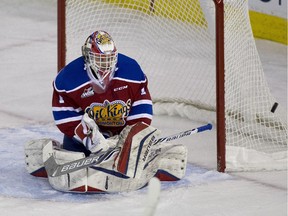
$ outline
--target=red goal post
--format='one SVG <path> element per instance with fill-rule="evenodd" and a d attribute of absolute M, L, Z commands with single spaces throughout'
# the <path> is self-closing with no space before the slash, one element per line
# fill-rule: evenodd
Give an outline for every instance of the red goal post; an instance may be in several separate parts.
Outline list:
<path fill-rule="evenodd" d="M 154 103 L 162 108 L 169 103 L 176 109 L 184 103 L 185 109 L 184 116 L 201 121 L 211 121 L 217 125 L 217 170 L 224 172 L 227 164 L 233 170 L 284 169 L 287 158 L 284 153 L 287 147 L 287 122 L 281 120 L 282 110 L 278 110 L 274 114 L 270 111 L 275 101 L 271 95 L 267 85 L 250 26 L 247 1 L 243 0 L 176 0 L 172 2 L 167 0 L 145 0 L 141 1 L 129 0 L 86 0 L 80 1 L 58 0 L 58 71 L 76 56 L 81 55 L 80 48 L 87 35 L 100 28 L 109 32 L 115 40 L 121 51 L 134 54 L 133 50 L 139 50 L 135 57 L 140 63 L 148 77 L 153 77 L 150 82 L 150 87 Z M 181 71 L 181 76 L 173 76 L 174 70 Z M 251 156 L 262 159 L 254 161 Z M 267 163 L 263 163 L 263 157 L 267 159 Z M 171 92 L 171 86 L 175 88 Z M 228 155 L 229 161 L 225 161 Z M 173 56 L 168 55 L 173 52 Z"/>

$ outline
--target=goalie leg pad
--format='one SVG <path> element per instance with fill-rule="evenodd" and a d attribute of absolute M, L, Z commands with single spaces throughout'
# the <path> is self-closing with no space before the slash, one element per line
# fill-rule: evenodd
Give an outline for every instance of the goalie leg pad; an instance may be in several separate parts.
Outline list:
<path fill-rule="evenodd" d="M 43 159 L 43 148 L 50 142 L 54 149 L 55 148 L 61 148 L 61 146 L 59 142 L 55 140 L 46 138 L 42 139 L 32 140 L 26 143 L 24 149 L 25 157 L 26 169 L 28 172 L 30 174 L 37 177 L 46 177 L 47 179 L 47 174 L 44 166 Z"/>
<path fill-rule="evenodd" d="M 138 123 L 132 126 L 128 126 L 124 128 L 119 137 L 118 146 L 123 146 L 119 156 L 115 162 L 116 169 L 120 172 L 129 177 L 135 178 L 139 178 L 143 169 L 148 158 L 150 153 L 150 149 L 154 142 L 155 138 L 160 132 L 156 129 L 146 124 L 142 123 Z"/>
<path fill-rule="evenodd" d="M 74 172 L 55 177 L 48 176 L 48 179 L 50 184 L 54 189 L 65 192 L 82 192 L 82 193 L 87 191 L 87 170 L 86 168 Z M 43 151 L 43 161 L 46 161 L 52 154 L 58 164 L 63 164 L 80 159 L 85 158 L 85 154 L 81 152 L 75 152 L 69 151 L 62 149 L 54 149 L 51 143 L 51 142 L 44 146 Z"/>
<path fill-rule="evenodd" d="M 185 175 L 187 164 L 187 147 L 183 145 L 178 145 L 165 143 L 165 145 L 171 145 L 171 149 L 170 149 L 163 154 L 160 160 L 158 170 L 155 176 L 160 180 L 163 181 L 176 181 L 182 179 Z"/>
<path fill-rule="evenodd" d="M 144 170 L 140 178 L 130 178 L 123 174 L 112 169 L 113 165 L 112 162 L 109 166 L 106 162 L 105 164 L 101 164 L 96 167 L 92 167 L 88 168 L 87 191 L 93 193 L 106 193 L 125 192 L 134 191 L 144 187 L 155 174 L 157 170 L 157 166 L 154 170 L 154 172 L 150 172 L 151 165 L 149 168 Z"/>

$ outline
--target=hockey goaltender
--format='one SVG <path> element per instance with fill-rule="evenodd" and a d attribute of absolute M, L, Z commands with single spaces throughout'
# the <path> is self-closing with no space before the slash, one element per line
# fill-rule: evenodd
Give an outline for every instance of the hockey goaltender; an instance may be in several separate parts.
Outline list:
<path fill-rule="evenodd" d="M 25 158 L 27 171 L 34 176 L 48 178 L 50 184 L 54 189 L 66 192 L 82 192 L 107 193 L 136 190 L 143 187 L 155 176 L 162 181 L 175 181 L 184 177 L 187 163 L 187 149 L 184 145 L 167 143 L 156 141 L 159 134 L 159 130 L 151 126 L 153 111 L 152 102 L 148 87 L 147 78 L 138 63 L 133 59 L 117 51 L 116 46 L 110 34 L 104 31 L 94 31 L 86 40 L 82 48 L 82 56 L 72 61 L 58 73 L 53 83 L 53 91 L 52 108 L 55 124 L 64 135 L 63 142 L 45 138 L 29 141 L 25 146 Z"/>

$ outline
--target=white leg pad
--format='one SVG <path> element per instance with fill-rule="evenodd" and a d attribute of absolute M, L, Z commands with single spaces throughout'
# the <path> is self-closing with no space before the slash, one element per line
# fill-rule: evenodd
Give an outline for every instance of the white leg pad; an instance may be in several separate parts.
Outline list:
<path fill-rule="evenodd" d="M 87 192 L 106 192 L 110 193 L 117 192 L 123 192 L 134 191 L 143 187 L 144 187 L 155 174 L 157 170 L 157 167 L 155 170 L 153 174 L 151 171 L 149 177 L 148 175 L 138 178 L 130 178 L 126 176 L 119 172 L 112 170 L 111 167 L 99 166 L 92 168 L 88 168 L 88 188 Z M 142 174 L 146 174 L 146 172 L 142 172 Z"/>
<path fill-rule="evenodd" d="M 112 160 L 108 163 L 98 165 L 92 168 L 88 168 L 88 192 L 108 192 L 108 193 L 128 191 L 134 191 L 143 187 L 148 183 L 151 178 L 155 176 L 159 166 L 160 159 L 158 160 L 154 160 L 146 167 L 141 171 L 141 175 L 137 175 L 133 178 L 127 176 L 119 172 L 114 170 L 114 165 Z"/>
<path fill-rule="evenodd" d="M 187 147 L 183 145 L 178 145 L 166 143 L 163 143 L 163 145 L 171 145 L 172 148 L 165 152 L 161 158 L 156 176 L 157 177 L 162 181 L 173 181 L 182 179 L 185 175 L 187 164 Z"/>
<path fill-rule="evenodd" d="M 82 193 L 87 191 L 87 168 L 86 168 L 79 170 L 72 173 L 65 174 L 57 177 L 52 177 L 48 176 L 48 179 L 51 186 L 55 189 L 60 191 L 69 192 L 77 192 Z M 61 149 L 62 150 L 55 150 L 50 142 L 43 149 L 43 161 L 46 161 L 52 154 L 58 164 L 62 164 L 80 159 L 85 158 L 85 154 L 81 152 L 74 152 Z"/>
<path fill-rule="evenodd" d="M 43 158 L 43 150 L 44 146 L 51 142 L 53 147 L 55 148 L 59 148 L 61 147 L 59 142 L 55 140 L 46 138 L 42 139 L 32 140 L 26 143 L 24 149 L 25 157 L 26 169 L 28 172 L 30 174 L 37 177 L 47 177 L 47 174 L 44 167 Z"/>
<path fill-rule="evenodd" d="M 149 158 L 150 150 L 152 146 L 156 136 L 161 132 L 151 126 L 147 125 L 143 123 L 138 123 L 132 126 L 128 126 L 124 128 L 119 137 L 118 146 L 122 147 L 121 153 L 119 154 L 118 158 L 115 162 L 116 169 L 123 174 L 132 178 L 139 178 L 147 160 Z"/>

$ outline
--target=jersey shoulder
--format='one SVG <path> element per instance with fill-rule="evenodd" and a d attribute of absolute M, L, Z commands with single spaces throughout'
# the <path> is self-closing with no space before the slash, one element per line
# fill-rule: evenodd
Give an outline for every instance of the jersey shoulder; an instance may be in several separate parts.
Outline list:
<path fill-rule="evenodd" d="M 134 82 L 142 82 L 146 81 L 146 77 L 140 66 L 136 60 L 123 54 L 119 53 L 118 56 L 117 70 L 115 74 L 115 79 L 123 79 L 129 82 L 129 81 Z"/>
<path fill-rule="evenodd" d="M 79 57 L 71 62 L 66 66 L 62 69 L 60 71 L 56 77 L 54 83 L 55 87 L 57 91 L 71 91 L 83 85 L 87 84 L 90 80 L 86 72 L 85 67 L 84 61 L 83 57 Z"/>

